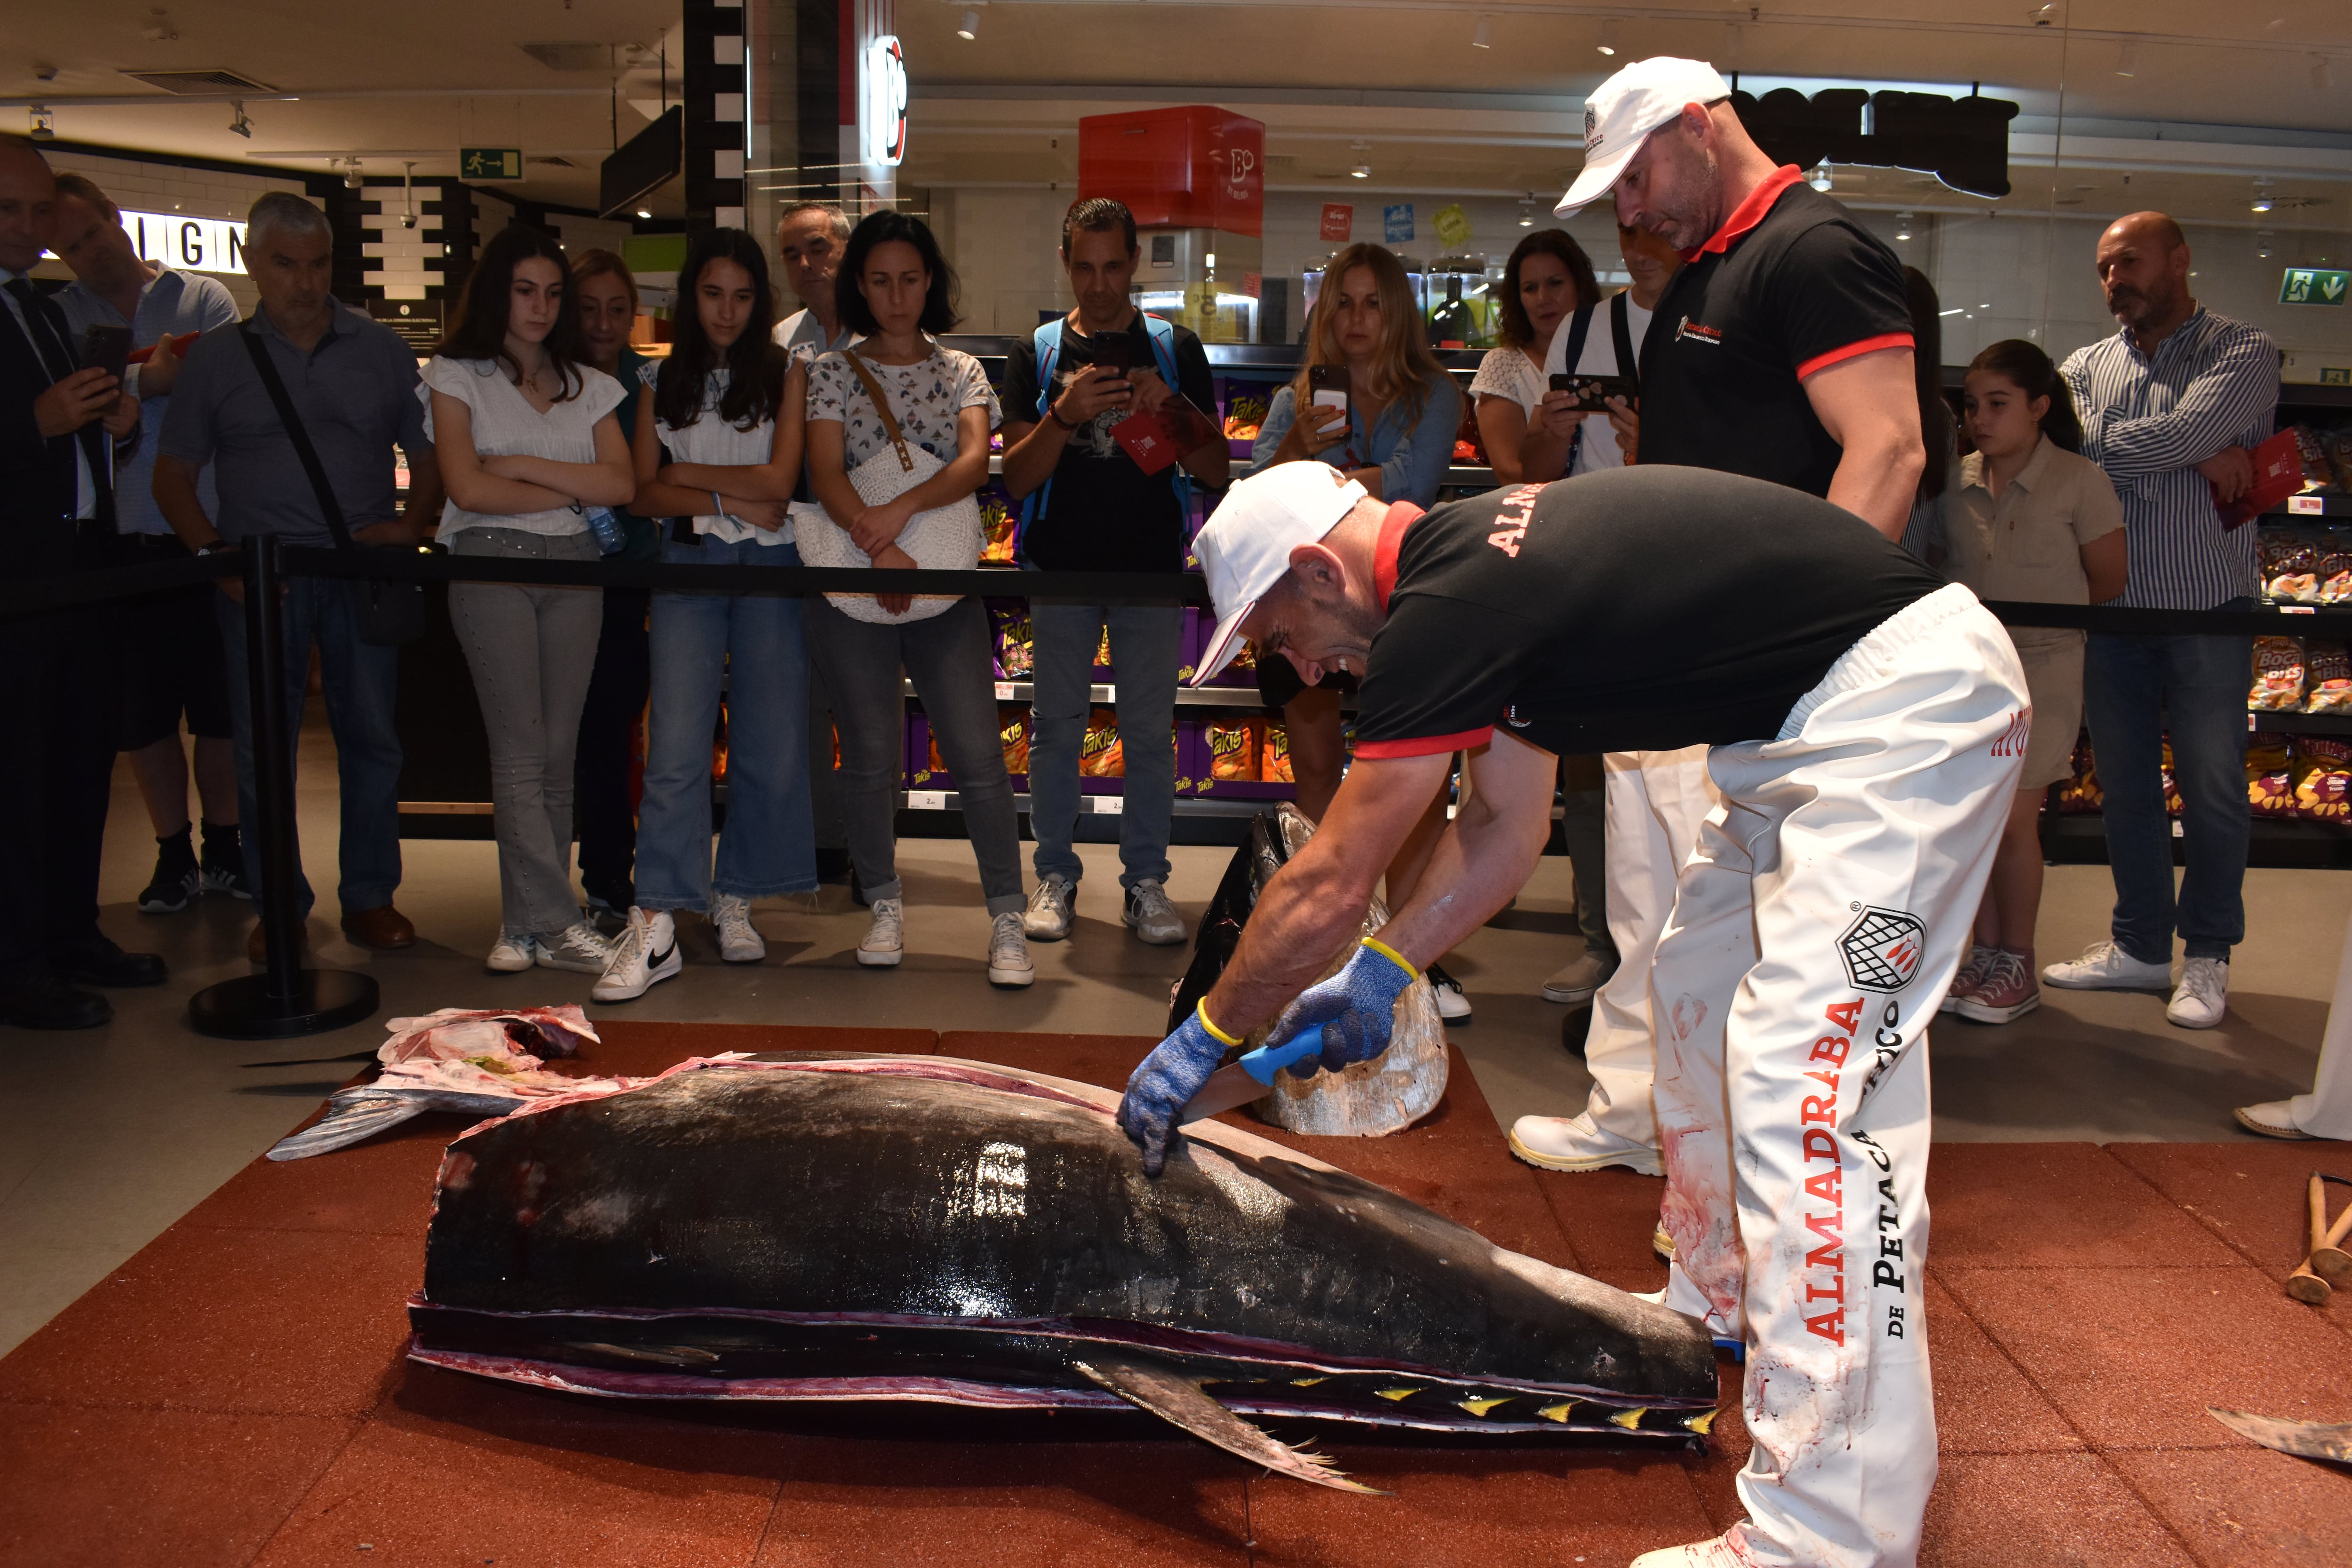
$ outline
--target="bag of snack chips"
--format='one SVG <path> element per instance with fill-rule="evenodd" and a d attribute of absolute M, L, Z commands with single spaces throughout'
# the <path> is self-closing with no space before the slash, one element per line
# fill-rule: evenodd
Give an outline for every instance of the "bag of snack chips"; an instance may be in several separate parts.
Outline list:
<path fill-rule="evenodd" d="M 1005 766 L 1009 775 L 1025 775 L 1029 770 L 1031 710 L 1027 706 L 1007 704 L 1000 706 L 1000 733 Z"/>
<path fill-rule="evenodd" d="M 1262 743 L 1258 734 L 1259 721 L 1253 718 L 1211 720 L 1206 728 L 1210 756 L 1210 774 L 1213 781 L 1259 782 Z"/>
<path fill-rule="evenodd" d="M 2301 603 L 2317 602 L 2319 586 L 2317 552 L 2309 547 L 2297 543 L 2280 551 L 2264 575 L 2266 592 L 2275 600 Z"/>
<path fill-rule="evenodd" d="M 2086 738 L 2078 741 L 2073 755 L 2074 776 L 2060 786 L 2059 809 L 2063 815 L 2095 815 L 2103 809 L 2104 793 L 2098 780 L 2091 744 Z"/>
<path fill-rule="evenodd" d="M 2294 746 L 2294 813 L 2299 818 L 2342 823 L 2352 821 L 2352 743 L 2325 737 L 2297 737 Z"/>
<path fill-rule="evenodd" d="M 2290 817 L 2296 814 L 2292 772 L 2292 744 L 2288 735 L 2262 731 L 2250 735 L 2244 766 L 2251 812 L 2256 816 Z"/>
<path fill-rule="evenodd" d="M 1269 722 L 1265 725 L 1261 775 L 1262 782 L 1295 783 L 1291 764 L 1286 727 L 1281 723 Z"/>
<path fill-rule="evenodd" d="M 1102 630 L 1094 659 L 1094 668 L 1097 673 L 1108 674 L 1113 669 L 1108 627 L 1107 624 Z"/>
<path fill-rule="evenodd" d="M 1100 778 L 1124 777 L 1123 754 L 1112 710 L 1097 708 L 1092 710 L 1082 742 L 1079 771 L 1082 776 Z"/>
<path fill-rule="evenodd" d="M 993 636 L 997 679 L 1029 679 L 1034 668 L 1034 636 L 1028 605 L 1019 601 L 992 602 L 988 605 Z"/>
<path fill-rule="evenodd" d="M 2348 657 L 2345 644 L 2313 642 L 2306 644 L 2306 691 L 2303 711 L 2315 714 L 2352 712 L 2352 657 Z"/>
<path fill-rule="evenodd" d="M 2162 742 L 2160 759 L 2160 785 L 2168 816 L 2180 817 L 2186 808 L 2177 783 L 2174 757 L 2168 735 Z"/>
<path fill-rule="evenodd" d="M 2301 641 L 2292 637 L 2264 637 L 2255 638 L 2253 653 L 2253 679 L 2249 695 L 2249 709 L 2260 710 L 2297 710 L 2302 705 L 2305 675 L 2305 658 Z"/>
<path fill-rule="evenodd" d="M 985 544 L 979 559 L 983 563 L 1014 563 L 1018 514 L 1008 504 L 1000 484 L 992 483 L 981 492 L 980 500 Z"/>
<path fill-rule="evenodd" d="M 2338 605 L 2352 600 L 2352 553 L 2334 553 L 2322 556 L 2318 569 L 2320 582 L 2317 597 L 2321 605 Z"/>

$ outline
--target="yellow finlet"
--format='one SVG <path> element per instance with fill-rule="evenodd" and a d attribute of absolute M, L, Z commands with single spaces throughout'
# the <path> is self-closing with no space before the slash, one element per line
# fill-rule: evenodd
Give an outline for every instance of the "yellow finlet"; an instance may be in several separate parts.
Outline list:
<path fill-rule="evenodd" d="M 1291 1385 L 1300 1387 L 1311 1387 L 1328 1380 L 1325 1376 L 1292 1380 Z"/>
<path fill-rule="evenodd" d="M 1576 1402 L 1570 1400 L 1541 1408 L 1536 1413 L 1538 1416 L 1565 1424 Z"/>
<path fill-rule="evenodd" d="M 1503 1397 L 1472 1398 L 1458 1402 L 1458 1406 L 1475 1415 L 1483 1417 L 1495 1407 L 1509 1402 L 1509 1396 Z"/>
<path fill-rule="evenodd" d="M 1381 1397 L 1395 1401 L 1402 1401 L 1422 1391 L 1414 1387 L 1395 1387 L 1374 1391 Z"/>
<path fill-rule="evenodd" d="M 1720 1408 L 1685 1418 L 1682 1424 L 1690 1431 L 1702 1436 L 1709 1435 L 1712 1423 L 1720 1413 Z"/>
<path fill-rule="evenodd" d="M 1611 1423 L 1630 1431 L 1636 1429 L 1641 1419 L 1647 1412 L 1646 1407 L 1639 1407 L 1611 1415 L 1608 1419 Z"/>

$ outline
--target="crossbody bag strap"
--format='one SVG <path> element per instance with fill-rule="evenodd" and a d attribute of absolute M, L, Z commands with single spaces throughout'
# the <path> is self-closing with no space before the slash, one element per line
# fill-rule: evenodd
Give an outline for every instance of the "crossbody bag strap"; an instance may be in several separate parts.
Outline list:
<path fill-rule="evenodd" d="M 1629 291 L 1622 291 L 1611 300 L 1612 331 L 1620 374 L 1633 382 L 1638 397 L 1640 382 L 1639 359 L 1631 340 Z"/>
<path fill-rule="evenodd" d="M 316 452 L 284 384 L 250 318 L 239 323 L 239 330 L 257 371 L 292 443 L 331 532 L 339 549 L 349 550 L 355 547 L 341 508 Z"/>
<path fill-rule="evenodd" d="M 883 388 L 870 373 L 855 349 L 845 351 L 845 358 L 859 378 L 877 410 L 887 437 L 894 447 L 905 471 L 911 472 L 915 466 Z"/>
<path fill-rule="evenodd" d="M 1571 375 L 1577 373 L 1596 306 L 1587 305 L 1579 309 L 1571 318 L 1569 339 L 1564 353 L 1564 373 Z M 1572 435 L 1563 471 L 1564 476 L 1573 474 L 1580 454 L 1585 425 L 1580 420 Z"/>

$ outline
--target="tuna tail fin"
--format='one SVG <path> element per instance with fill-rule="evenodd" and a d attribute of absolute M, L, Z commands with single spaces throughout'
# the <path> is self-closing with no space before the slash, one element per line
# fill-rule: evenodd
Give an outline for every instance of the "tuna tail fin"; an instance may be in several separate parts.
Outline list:
<path fill-rule="evenodd" d="M 1211 1399 L 1199 1385 L 1165 1365 L 1109 1355 L 1092 1355 L 1071 1363 L 1073 1368 L 1114 1394 L 1208 1443 L 1270 1470 L 1310 1483 L 1365 1495 L 1391 1495 L 1348 1479 L 1323 1458 L 1286 1446 Z"/>
<path fill-rule="evenodd" d="M 342 1090 L 330 1098 L 328 1112 L 320 1121 L 289 1135 L 267 1151 L 267 1159 L 278 1162 L 305 1158 L 348 1147 L 421 1113 L 429 1108 L 413 1097 L 362 1089 Z"/>
<path fill-rule="evenodd" d="M 2208 1414 L 2225 1426 L 2258 1444 L 2286 1454 L 2339 1463 L 2352 1462 L 2352 1424 L 2327 1424 L 2268 1417 L 2209 1406 Z"/>

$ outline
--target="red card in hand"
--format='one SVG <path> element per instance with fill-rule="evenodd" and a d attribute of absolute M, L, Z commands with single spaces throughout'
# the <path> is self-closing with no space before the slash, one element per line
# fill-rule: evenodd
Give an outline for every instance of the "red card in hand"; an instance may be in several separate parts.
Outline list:
<path fill-rule="evenodd" d="M 2303 459 L 2295 432 L 2289 428 L 2271 437 L 2251 453 L 2254 474 L 2249 489 L 2234 502 L 2220 507 L 2224 530 L 2232 530 L 2270 510 L 2275 510 L 2302 489 L 2305 480 Z"/>
<path fill-rule="evenodd" d="M 1222 438 L 1220 429 L 1180 394 L 1171 397 L 1154 412 L 1134 414 L 1112 426 L 1111 434 L 1146 475 L 1157 475 L 1186 455 Z"/>

